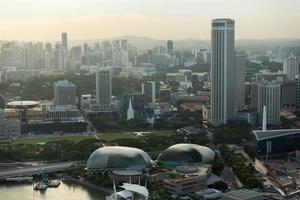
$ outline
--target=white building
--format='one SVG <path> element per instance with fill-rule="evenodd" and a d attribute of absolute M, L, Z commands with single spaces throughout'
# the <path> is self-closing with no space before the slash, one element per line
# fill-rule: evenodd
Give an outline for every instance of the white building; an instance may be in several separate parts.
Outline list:
<path fill-rule="evenodd" d="M 281 98 L 281 86 L 279 83 L 269 82 L 259 82 L 258 85 L 257 105 L 257 109 L 259 116 L 259 121 L 262 121 L 263 115 L 263 107 L 266 106 L 267 112 L 267 124 L 270 125 L 276 125 L 280 124 L 280 118 Z"/>
<path fill-rule="evenodd" d="M 287 78 L 290 80 L 295 80 L 295 76 L 298 75 L 299 75 L 300 59 L 296 57 L 291 53 L 290 53 L 289 57 L 285 59 L 284 58 L 283 65 L 283 71 L 286 75 L 287 73 Z"/>
<path fill-rule="evenodd" d="M 235 45 L 234 26 L 235 22 L 231 19 L 216 19 L 212 21 L 212 30 L 211 35 L 212 41 L 211 78 L 211 122 L 216 125 L 225 124 L 234 117 L 234 93 L 235 87 L 234 88 L 235 79 L 234 81 L 235 67 L 235 55 L 234 51 Z"/>

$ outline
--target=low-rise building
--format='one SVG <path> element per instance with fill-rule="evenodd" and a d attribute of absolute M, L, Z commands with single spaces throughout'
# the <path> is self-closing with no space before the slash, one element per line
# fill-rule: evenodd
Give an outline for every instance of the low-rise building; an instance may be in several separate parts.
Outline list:
<path fill-rule="evenodd" d="M 262 194 L 251 190 L 245 189 L 241 189 L 239 190 L 234 190 L 227 193 L 221 195 L 221 198 L 224 200 L 262 200 L 264 199 Z"/>
<path fill-rule="evenodd" d="M 16 137 L 20 136 L 21 132 L 20 121 L 14 120 L 1 120 L 0 123 L 0 137 L 10 138 L 15 137 Z"/>

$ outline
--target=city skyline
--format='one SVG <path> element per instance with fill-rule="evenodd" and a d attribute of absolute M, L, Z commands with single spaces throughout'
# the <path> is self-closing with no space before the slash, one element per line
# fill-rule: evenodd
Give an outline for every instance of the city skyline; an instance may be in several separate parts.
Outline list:
<path fill-rule="evenodd" d="M 209 2 L 190 0 L 184 2 L 177 0 L 171 2 L 166 0 L 162 1 L 155 0 L 153 1 L 120 0 L 116 1 L 101 1 L 89 0 L 84 2 L 67 0 L 57 1 L 43 1 L 31 0 L 24 2 L 17 0 L 11 1 L 1 1 L 0 6 L 5 9 L 0 14 L 0 40 L 11 40 L 34 41 L 57 40 L 58 36 L 61 32 L 66 32 L 75 40 L 94 39 L 103 38 L 118 37 L 127 35 L 142 36 L 160 39 L 177 39 L 181 38 L 210 39 L 210 23 L 213 18 L 219 18 L 223 17 L 235 19 L 238 28 L 236 34 L 238 39 L 286 38 L 299 38 L 300 27 L 294 26 L 300 20 L 300 3 L 295 0 L 284 1 L 280 0 L 275 2 L 270 0 L 258 1 L 243 0 L 243 4 L 239 5 L 232 0 L 226 1 L 214 0 Z"/>

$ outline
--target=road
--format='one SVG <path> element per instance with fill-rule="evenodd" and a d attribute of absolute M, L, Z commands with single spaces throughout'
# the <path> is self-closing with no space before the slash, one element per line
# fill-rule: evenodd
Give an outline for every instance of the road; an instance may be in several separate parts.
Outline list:
<path fill-rule="evenodd" d="M 25 167 L 21 167 L 8 170 L 1 170 L 0 173 L 0 180 L 4 180 L 7 178 L 12 178 L 26 176 L 31 176 L 40 172 L 40 171 L 48 173 L 62 171 L 73 167 L 77 162 L 61 162 L 57 163 L 46 163 L 34 166 Z"/>

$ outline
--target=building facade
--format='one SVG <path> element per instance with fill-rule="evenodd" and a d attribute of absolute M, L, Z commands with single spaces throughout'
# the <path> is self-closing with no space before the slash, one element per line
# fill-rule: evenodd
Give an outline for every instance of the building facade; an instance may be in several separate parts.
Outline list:
<path fill-rule="evenodd" d="M 109 109 L 111 106 L 112 87 L 112 81 L 111 72 L 108 70 L 100 70 L 96 72 L 96 102 L 101 110 Z"/>
<path fill-rule="evenodd" d="M 145 96 L 145 99 L 146 103 L 150 103 L 154 104 L 155 103 L 156 95 L 156 91 L 155 82 L 153 81 L 148 81 L 150 82 L 143 83 L 142 86 L 142 92 Z"/>
<path fill-rule="evenodd" d="M 54 84 L 54 104 L 57 105 L 63 106 L 68 105 L 76 105 L 76 86 L 72 83 L 66 80 L 61 80 L 55 83 Z"/>
<path fill-rule="evenodd" d="M 211 74 L 211 122 L 215 125 L 225 124 L 234 117 L 234 89 L 235 60 L 235 54 L 234 50 L 235 46 L 234 42 L 235 38 L 234 33 L 234 20 L 228 19 L 216 19 L 212 21 L 212 29 L 211 33 L 212 43 Z"/>
<path fill-rule="evenodd" d="M 277 83 L 269 82 L 262 82 L 258 83 L 258 92 L 257 109 L 260 123 L 261 121 L 262 123 L 263 113 L 263 107 L 266 106 L 267 110 L 267 124 L 270 125 L 279 125 L 280 123 L 280 119 L 281 99 L 281 84 Z"/>
<path fill-rule="evenodd" d="M 300 59 L 296 57 L 291 53 L 288 58 L 286 58 L 283 62 L 283 71 L 286 75 L 287 73 L 287 78 L 290 80 L 294 80 L 296 75 L 299 75 Z"/>
<path fill-rule="evenodd" d="M 247 54 L 241 51 L 236 51 L 235 58 L 236 62 L 235 77 L 235 91 L 234 106 L 235 110 L 234 111 L 235 113 L 240 110 L 243 110 L 245 106 L 245 69 Z"/>

